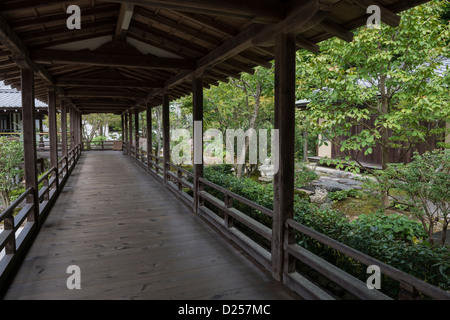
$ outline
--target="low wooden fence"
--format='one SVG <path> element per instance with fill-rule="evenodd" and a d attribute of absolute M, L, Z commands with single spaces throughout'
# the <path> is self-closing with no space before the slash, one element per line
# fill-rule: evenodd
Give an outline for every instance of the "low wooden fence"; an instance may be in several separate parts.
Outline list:
<path fill-rule="evenodd" d="M 60 159 L 57 166 L 50 168 L 47 172 L 42 175 L 38 181 L 40 187 L 37 191 L 38 200 L 34 199 L 36 192 L 31 188 L 28 189 L 21 195 L 7 208 L 0 215 L 0 223 L 3 223 L 3 231 L 0 232 L 0 252 L 3 252 L 3 256 L 0 261 L 0 297 L 3 292 L 18 262 L 22 259 L 33 239 L 38 232 L 40 226 L 44 220 L 65 184 L 69 176 L 76 164 L 81 154 L 81 145 L 79 145 L 69 151 L 67 156 Z M 35 218 L 35 204 L 38 203 L 38 222 Z M 19 207 L 24 203 L 24 207 Z"/>

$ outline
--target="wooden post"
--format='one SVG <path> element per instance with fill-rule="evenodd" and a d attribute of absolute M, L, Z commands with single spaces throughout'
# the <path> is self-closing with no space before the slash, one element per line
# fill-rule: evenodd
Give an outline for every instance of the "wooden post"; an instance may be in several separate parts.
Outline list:
<path fill-rule="evenodd" d="M 132 157 L 133 140 L 132 135 L 133 137 L 132 129 L 133 125 L 132 124 L 132 114 L 131 110 L 130 110 L 128 118 L 129 122 L 128 120 L 129 126 L 128 130 L 129 138 L 129 156 Z"/>
<path fill-rule="evenodd" d="M 72 150 L 75 146 L 75 124 L 74 126 L 75 120 L 75 111 L 72 106 L 71 108 L 70 106 L 69 112 L 70 130 L 70 149 Z"/>
<path fill-rule="evenodd" d="M 126 112 L 123 116 L 124 122 L 123 138 L 124 142 L 124 146 L 125 146 L 123 154 L 126 155 L 128 155 L 129 151 L 128 131 L 128 115 Z"/>
<path fill-rule="evenodd" d="M 44 147 L 44 143 L 43 126 L 43 118 L 44 116 L 42 112 L 39 115 L 39 145 L 40 147 Z"/>
<path fill-rule="evenodd" d="M 67 109 L 65 101 L 61 101 L 61 140 L 62 158 L 67 157 L 68 153 L 67 138 Z"/>
<path fill-rule="evenodd" d="M 83 148 L 83 131 L 82 116 L 81 112 L 78 112 L 78 135 L 79 143 L 77 144 L 81 144 L 81 151 Z"/>
<path fill-rule="evenodd" d="M 33 193 L 27 197 L 26 202 L 34 204 L 34 208 L 33 215 L 28 216 L 28 221 L 33 222 L 38 226 L 39 224 L 39 207 L 37 175 L 36 152 L 36 132 L 34 114 L 35 103 L 34 86 L 34 71 L 30 69 L 21 69 L 21 79 L 22 111 L 23 131 L 24 153 L 24 165 L 25 187 L 26 189 L 33 188 Z"/>
<path fill-rule="evenodd" d="M 134 114 L 134 129 L 135 133 L 134 134 L 136 143 L 135 144 L 135 160 L 138 161 L 139 159 L 139 110 L 136 106 Z"/>
<path fill-rule="evenodd" d="M 289 34 L 281 34 L 276 37 L 275 54 L 275 129 L 279 129 L 279 145 L 278 149 L 279 155 L 279 167 L 274 179 L 274 207 L 272 239 L 272 273 L 274 278 L 279 281 L 283 281 L 283 272 L 293 267 L 291 261 L 284 260 L 287 258 L 284 254 L 283 245 L 285 240 L 291 243 L 292 237 L 284 232 L 286 218 L 293 218 L 294 190 L 294 152 L 295 130 L 295 68 L 296 64 L 295 55 L 295 51 L 296 45 L 294 36 Z"/>
<path fill-rule="evenodd" d="M 122 151 L 124 150 L 124 146 L 123 148 L 124 144 L 124 116 L 122 113 L 121 118 L 121 137 L 122 147 Z"/>
<path fill-rule="evenodd" d="M 166 92 L 163 96 L 163 108 L 162 112 L 163 128 L 163 165 L 164 173 L 163 171 L 164 182 L 164 186 L 167 186 L 168 178 L 168 169 L 169 167 L 167 163 L 170 161 L 170 105 L 169 96 Z"/>
<path fill-rule="evenodd" d="M 56 95 L 54 89 L 48 89 L 48 107 L 49 129 L 50 156 L 50 168 L 58 168 L 58 143 L 57 130 L 56 107 Z M 58 176 L 57 172 L 53 171 L 51 176 L 56 179 L 56 189 L 59 189 L 58 182 Z"/>
<path fill-rule="evenodd" d="M 147 104 L 146 111 L 147 131 L 147 170 L 150 171 L 151 169 L 151 163 L 150 161 L 152 160 L 151 156 L 153 151 L 152 148 L 152 112 L 151 108 L 149 104 Z"/>
<path fill-rule="evenodd" d="M 200 200 L 199 193 L 202 189 L 198 179 L 203 177 L 203 83 L 201 78 L 195 78 L 193 81 L 193 110 L 194 132 L 193 136 L 194 140 L 194 179 L 193 184 L 194 188 L 193 193 L 193 211 L 198 214 L 198 209 L 202 204 Z"/>

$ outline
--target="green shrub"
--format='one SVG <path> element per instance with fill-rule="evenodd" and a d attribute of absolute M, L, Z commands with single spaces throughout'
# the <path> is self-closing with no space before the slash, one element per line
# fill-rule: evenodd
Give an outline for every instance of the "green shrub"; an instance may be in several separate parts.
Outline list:
<path fill-rule="evenodd" d="M 359 198 L 361 197 L 361 193 L 359 190 L 353 189 L 343 189 L 345 190 L 341 190 L 332 192 L 329 193 L 330 198 L 334 201 L 340 201 L 345 199 L 349 197 Z"/>
<path fill-rule="evenodd" d="M 295 196 L 294 213 L 294 220 L 374 258 L 445 290 L 450 290 L 450 255 L 445 246 L 437 247 L 425 242 L 426 235 L 418 222 L 401 215 L 392 215 L 388 216 L 378 213 L 362 215 L 351 222 L 341 211 L 329 209 L 320 209 L 301 197 Z M 273 209 L 273 186 L 269 184 L 262 185 L 248 178 L 238 178 L 233 175 L 230 168 L 219 165 L 205 168 L 204 176 L 208 180 L 267 208 Z M 311 238 L 298 233 L 297 238 L 298 244 L 363 281 L 367 280 L 366 266 Z M 235 203 L 235 207 L 262 223 L 270 226 L 271 222 L 265 215 L 246 206 Z M 382 291 L 395 299 L 399 290 L 397 282 L 386 278 L 383 282 Z M 204 189 L 223 200 L 223 194 L 208 188 Z M 355 196 L 355 191 L 346 191 L 347 196 Z"/>

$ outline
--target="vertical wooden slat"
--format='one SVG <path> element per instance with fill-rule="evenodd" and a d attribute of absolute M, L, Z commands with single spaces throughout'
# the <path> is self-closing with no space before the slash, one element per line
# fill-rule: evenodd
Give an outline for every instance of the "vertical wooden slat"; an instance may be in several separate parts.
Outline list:
<path fill-rule="evenodd" d="M 57 168 L 58 164 L 58 145 L 57 130 L 56 107 L 56 95 L 54 89 L 48 89 L 48 108 L 49 130 L 50 156 L 50 167 L 53 168 L 53 167 Z M 56 184 L 55 186 L 58 190 L 58 176 L 57 171 L 53 171 L 51 176 L 56 179 Z"/>
<path fill-rule="evenodd" d="M 168 179 L 168 175 L 167 173 L 169 168 L 167 164 L 170 160 L 170 105 L 169 96 L 166 92 L 163 96 L 163 108 L 162 113 L 163 113 L 162 117 L 163 123 L 163 158 L 164 162 L 163 166 L 164 170 L 164 185 L 167 186 Z"/>
<path fill-rule="evenodd" d="M 28 216 L 28 221 L 34 221 L 38 226 L 39 222 L 39 210 L 37 174 L 36 149 L 36 132 L 34 114 L 35 103 L 34 86 L 34 72 L 30 69 L 21 69 L 22 118 L 23 126 L 24 159 L 25 189 L 33 188 L 33 193 L 27 197 L 27 203 L 34 203 L 34 210 L 33 215 Z"/>
<path fill-rule="evenodd" d="M 150 161 L 152 160 L 151 156 L 153 151 L 152 148 L 152 112 L 151 108 L 149 104 L 147 104 L 146 111 L 147 131 L 147 170 L 149 171 L 151 170 L 151 166 Z"/>
<path fill-rule="evenodd" d="M 193 188 L 194 186 L 193 195 L 193 211 L 198 214 L 198 209 L 201 204 L 199 194 L 202 188 L 199 182 L 199 178 L 203 178 L 203 82 L 201 78 L 195 78 L 193 81 L 193 110 L 194 132 L 193 136 L 194 140 L 194 175 Z"/>
<path fill-rule="evenodd" d="M 289 235 L 285 235 L 285 219 L 293 217 L 294 189 L 294 152 L 295 128 L 295 36 L 288 34 L 281 34 L 276 37 L 275 56 L 275 129 L 279 130 L 279 167 L 274 179 L 274 206 L 272 248 L 272 273 L 274 278 L 279 281 L 282 281 L 283 267 L 288 267 L 288 263 L 284 261 L 285 257 L 283 247 L 285 236 L 289 238 Z"/>
<path fill-rule="evenodd" d="M 67 139 L 67 109 L 65 101 L 61 101 L 61 141 L 62 157 L 67 157 L 68 152 Z"/>

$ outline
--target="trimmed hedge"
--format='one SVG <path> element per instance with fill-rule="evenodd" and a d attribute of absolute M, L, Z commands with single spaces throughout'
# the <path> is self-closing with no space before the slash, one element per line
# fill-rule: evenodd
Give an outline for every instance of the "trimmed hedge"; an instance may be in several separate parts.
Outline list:
<path fill-rule="evenodd" d="M 328 209 L 321 209 L 295 195 L 294 219 L 300 223 L 385 263 L 441 288 L 445 290 L 450 290 L 450 254 L 447 247 L 439 246 L 433 246 L 425 241 L 426 236 L 418 222 L 401 215 L 385 215 L 378 213 L 363 215 L 352 221 L 339 211 Z M 273 209 L 273 184 L 261 184 L 248 178 L 238 178 L 232 175 L 231 170 L 232 166 L 226 165 L 216 165 L 205 168 L 204 175 L 206 179 L 267 208 Z M 298 243 L 311 251 L 365 282 L 368 276 L 366 272 L 367 267 L 304 235 L 297 234 Z M 398 284 L 390 279 L 382 278 L 382 291 L 395 299 L 398 294 Z M 266 216 L 246 206 L 239 206 L 238 209 L 266 225 L 270 223 Z M 219 198 L 223 196 L 211 189 L 206 190 Z"/>

